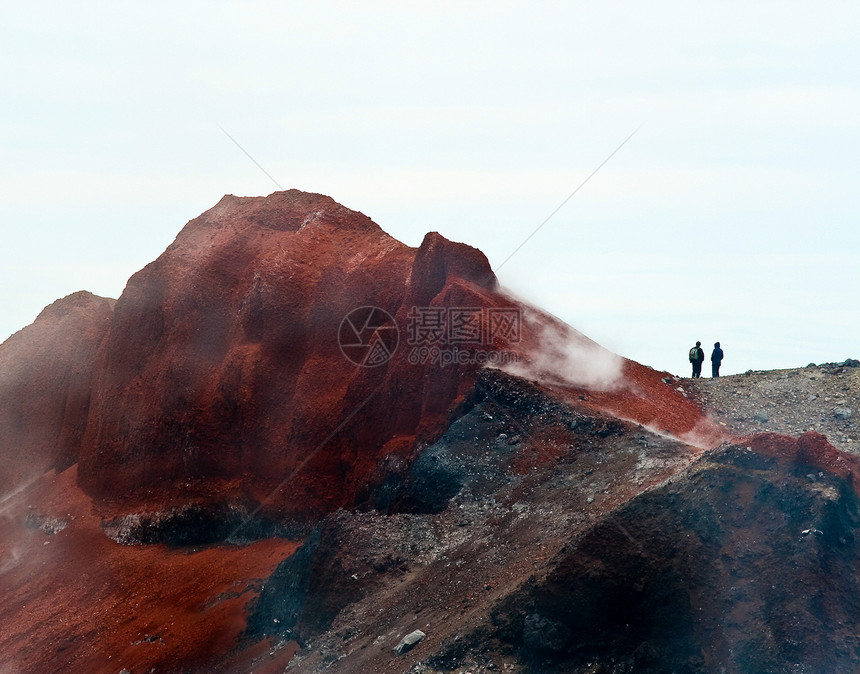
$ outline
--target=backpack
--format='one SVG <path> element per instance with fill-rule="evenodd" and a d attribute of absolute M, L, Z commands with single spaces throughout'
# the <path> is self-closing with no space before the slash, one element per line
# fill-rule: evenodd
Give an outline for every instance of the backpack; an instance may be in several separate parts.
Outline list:
<path fill-rule="evenodd" d="M 699 348 L 697 347 L 692 347 L 689 353 L 689 358 L 690 362 L 695 362 L 699 360 Z"/>

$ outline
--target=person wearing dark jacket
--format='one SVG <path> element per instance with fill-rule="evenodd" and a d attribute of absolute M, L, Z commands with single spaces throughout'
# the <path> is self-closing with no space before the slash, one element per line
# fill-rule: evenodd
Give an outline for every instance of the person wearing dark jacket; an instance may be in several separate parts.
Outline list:
<path fill-rule="evenodd" d="M 704 359 L 704 352 L 701 348 L 701 342 L 697 340 L 695 347 L 692 348 L 689 353 L 689 359 L 692 364 L 692 378 L 699 378 L 701 374 L 701 370 Z"/>
<path fill-rule="evenodd" d="M 714 348 L 711 355 L 712 369 L 712 377 L 719 377 L 719 371 L 722 359 L 723 359 L 723 351 L 720 347 L 720 342 L 716 342 L 714 345 Z"/>

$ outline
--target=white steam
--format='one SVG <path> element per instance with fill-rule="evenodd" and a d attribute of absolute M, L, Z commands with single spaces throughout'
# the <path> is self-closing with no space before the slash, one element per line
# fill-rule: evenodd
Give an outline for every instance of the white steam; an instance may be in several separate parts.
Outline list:
<path fill-rule="evenodd" d="M 711 449 L 731 439 L 730 434 L 717 426 L 714 422 L 707 418 L 704 418 L 696 422 L 695 426 L 690 430 L 678 436 L 680 440 L 686 444 L 694 446 L 703 449 Z"/>
<path fill-rule="evenodd" d="M 7 549 L 0 549 L 0 576 L 17 567 L 24 557 L 23 549 L 17 545 L 13 545 Z"/>
<path fill-rule="evenodd" d="M 15 505 L 14 502 L 10 503 L 14 498 L 34 485 L 41 479 L 42 475 L 37 475 L 20 484 L 8 492 L 0 496 L 0 514 L 4 513 Z"/>
<path fill-rule="evenodd" d="M 524 306 L 522 310 L 522 330 L 524 339 L 519 350 L 520 359 L 500 367 L 505 372 L 517 376 L 546 383 L 595 390 L 609 390 L 618 386 L 622 380 L 623 358 L 611 352 L 555 318 Z"/>

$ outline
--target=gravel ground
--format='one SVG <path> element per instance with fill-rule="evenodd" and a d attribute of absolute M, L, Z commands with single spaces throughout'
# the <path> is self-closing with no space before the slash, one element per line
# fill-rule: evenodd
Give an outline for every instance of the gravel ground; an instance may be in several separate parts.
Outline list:
<path fill-rule="evenodd" d="M 860 454 L 860 367 L 851 364 L 858 362 L 849 360 L 844 363 L 815 365 L 794 369 L 763 371 L 755 371 L 717 378 L 683 379 L 680 386 L 691 396 L 700 400 L 714 420 L 738 435 L 769 431 L 791 435 L 814 431 L 825 435 L 834 446 L 842 450 Z"/>

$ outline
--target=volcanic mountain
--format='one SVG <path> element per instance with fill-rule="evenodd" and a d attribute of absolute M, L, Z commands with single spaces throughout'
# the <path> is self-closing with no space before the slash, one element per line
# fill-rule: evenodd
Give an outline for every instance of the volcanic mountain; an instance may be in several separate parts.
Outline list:
<path fill-rule="evenodd" d="M 430 232 L 416 249 L 392 239 L 367 217 L 322 196 L 292 190 L 258 198 L 228 197 L 186 225 L 163 255 L 133 276 L 117 302 L 80 292 L 56 302 L 0 347 L 0 662 L 6 671 L 206 671 L 459 672 L 786 671 L 849 671 L 860 655 L 855 637 L 860 621 L 855 595 L 858 463 L 819 434 L 742 436 L 733 420 L 707 408 L 714 392 L 614 355 L 555 318 L 505 292 L 481 251 Z M 847 402 L 840 437 L 851 432 Z M 857 395 L 850 375 L 846 396 Z"/>

